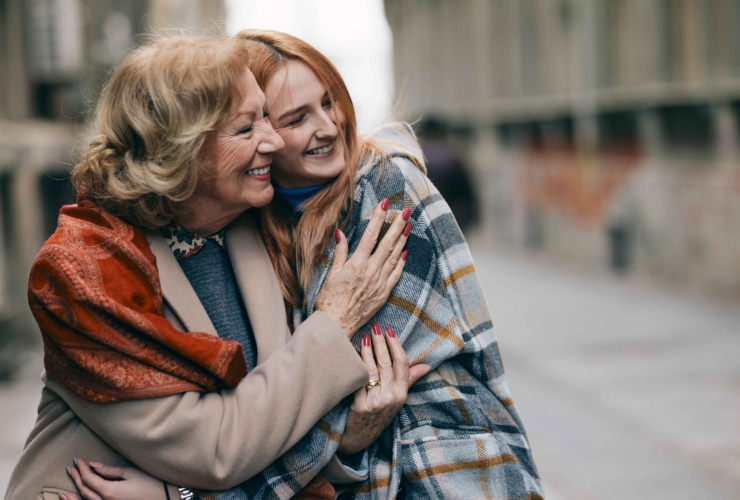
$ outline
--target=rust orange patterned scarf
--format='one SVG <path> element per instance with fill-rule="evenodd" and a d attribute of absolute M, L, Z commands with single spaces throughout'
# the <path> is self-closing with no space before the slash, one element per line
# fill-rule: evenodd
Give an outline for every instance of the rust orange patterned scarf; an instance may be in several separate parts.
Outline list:
<path fill-rule="evenodd" d="M 43 246 L 31 269 L 28 290 L 29 305 L 42 333 L 45 353 L 45 369 L 53 377 L 85 399 L 96 402 L 108 402 L 155 397 L 191 391 L 212 391 L 237 385 L 247 372 L 241 345 L 237 342 L 223 339 L 205 333 L 177 331 L 164 316 L 161 289 L 155 260 L 142 229 L 126 223 L 94 205 L 82 197 L 76 205 L 62 207 L 57 230 Z"/>

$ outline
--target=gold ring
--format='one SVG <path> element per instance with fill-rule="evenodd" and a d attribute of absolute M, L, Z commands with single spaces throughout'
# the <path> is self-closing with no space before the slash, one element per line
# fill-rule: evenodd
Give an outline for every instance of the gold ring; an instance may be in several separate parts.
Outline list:
<path fill-rule="evenodd" d="M 375 379 L 368 381 L 365 385 L 365 387 L 366 391 L 370 391 L 373 388 L 381 385 L 379 380 Z"/>

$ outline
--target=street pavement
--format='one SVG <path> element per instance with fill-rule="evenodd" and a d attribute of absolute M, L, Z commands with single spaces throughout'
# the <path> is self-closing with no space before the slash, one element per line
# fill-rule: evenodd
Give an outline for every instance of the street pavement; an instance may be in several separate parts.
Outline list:
<path fill-rule="evenodd" d="M 474 250 L 474 257 L 494 321 L 511 389 L 527 426 L 534 456 L 545 482 L 548 500 L 702 499 L 728 499 L 740 497 L 740 309 L 608 277 L 578 275 L 547 264 Z M 35 419 L 41 384 L 38 376 L 42 368 L 40 353 L 33 353 L 14 382 L 0 385 L 0 492 L 4 492 L 12 470 Z"/>
<path fill-rule="evenodd" d="M 701 499 L 740 499 L 740 307 L 720 306 L 612 278 L 575 276 L 551 267 L 522 260 L 497 258 L 487 253 L 473 252 L 493 318 L 511 389 L 526 424 L 534 454 L 550 500 Z"/>

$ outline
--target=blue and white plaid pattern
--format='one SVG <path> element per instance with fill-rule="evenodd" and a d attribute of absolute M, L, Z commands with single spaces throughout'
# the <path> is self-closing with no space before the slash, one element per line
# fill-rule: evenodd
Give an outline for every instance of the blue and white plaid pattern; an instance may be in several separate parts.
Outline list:
<path fill-rule="evenodd" d="M 391 200 L 389 222 L 405 208 L 411 208 L 412 231 L 407 246 L 410 251 L 403 275 L 388 302 L 372 320 L 395 329 L 412 363 L 430 364 L 433 370 L 410 389 L 408 400 L 390 426 L 369 449 L 370 471 L 366 482 L 337 486 L 337 492 L 353 491 L 356 499 L 394 499 L 402 486 L 408 498 L 455 499 L 541 499 L 544 494 L 520 418 L 510 394 L 488 309 L 465 241 L 446 202 L 406 152 L 417 152 L 418 145 L 407 124 L 383 128 L 373 139 L 403 146 L 389 153 L 389 161 L 368 166 L 358 173 L 354 210 L 346 231 L 351 253 L 356 249 L 373 210 L 384 197 Z M 333 457 L 346 421 L 347 407 L 340 405 L 329 413 L 299 444 L 256 477 L 232 491 L 213 494 L 220 500 L 236 498 L 288 499 L 300 491 Z M 310 314 L 332 261 L 333 249 L 327 254 L 326 264 L 317 269 L 303 310 L 294 315 L 297 321 Z M 361 335 L 354 339 L 359 352 Z"/>

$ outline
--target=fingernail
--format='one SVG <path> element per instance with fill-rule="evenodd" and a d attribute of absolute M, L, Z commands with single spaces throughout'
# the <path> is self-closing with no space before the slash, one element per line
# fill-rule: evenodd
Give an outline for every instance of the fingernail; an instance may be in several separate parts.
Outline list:
<path fill-rule="evenodd" d="M 406 237 L 410 234 L 411 230 L 411 224 L 409 223 L 408 222 L 403 232 L 403 235 Z"/>
<path fill-rule="evenodd" d="M 66 466 L 66 471 L 69 476 L 72 476 L 71 468 L 70 466 Z"/>
<path fill-rule="evenodd" d="M 386 329 L 387 336 L 391 337 L 392 338 L 396 338 L 396 335 L 393 329 L 389 326 L 387 326 Z"/>
<path fill-rule="evenodd" d="M 335 240 L 337 244 L 339 244 L 341 240 L 341 232 L 337 227 L 335 230 Z"/>
<path fill-rule="evenodd" d="M 104 466 L 104 464 L 97 462 L 90 462 L 89 465 L 94 468 L 103 468 Z"/>
<path fill-rule="evenodd" d="M 73 462 L 76 467 L 78 467 L 78 461 L 77 457 L 73 457 Z"/>
<path fill-rule="evenodd" d="M 68 500 L 67 496 L 61 493 L 58 495 L 61 500 Z"/>
<path fill-rule="evenodd" d="M 404 250 L 402 253 L 401 258 L 404 261 L 408 260 L 407 259 L 408 254 L 408 250 Z"/>
<path fill-rule="evenodd" d="M 364 334 L 363 337 L 363 344 L 365 347 L 369 347 L 370 345 L 370 337 L 368 334 Z"/>
<path fill-rule="evenodd" d="M 372 325 L 372 330 L 375 335 L 381 335 L 382 333 L 380 328 L 377 322 L 373 322 Z"/>
<path fill-rule="evenodd" d="M 383 211 L 387 211 L 389 206 L 390 200 L 387 198 L 385 198 L 381 203 L 381 208 Z"/>
<path fill-rule="evenodd" d="M 401 215 L 403 220 L 406 221 L 408 220 L 410 216 L 411 210 L 410 208 L 407 208 L 403 210 L 402 215 Z"/>

